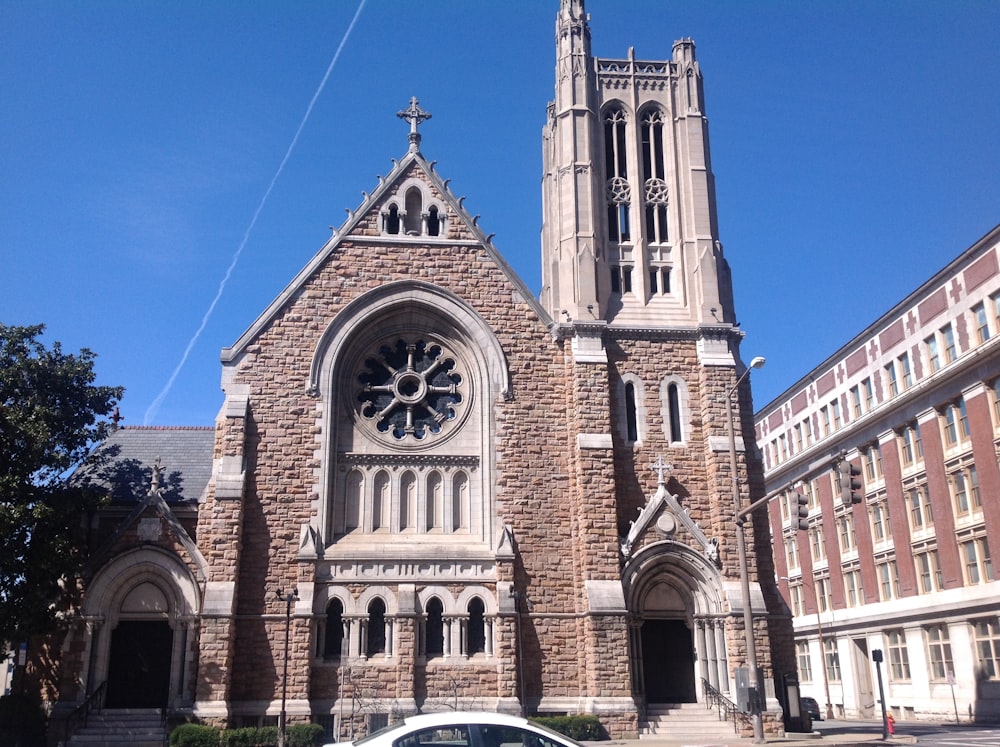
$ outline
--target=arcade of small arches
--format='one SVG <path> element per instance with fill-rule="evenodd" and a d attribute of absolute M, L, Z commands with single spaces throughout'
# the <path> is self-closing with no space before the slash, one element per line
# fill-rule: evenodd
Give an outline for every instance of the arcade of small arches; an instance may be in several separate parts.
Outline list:
<path fill-rule="evenodd" d="M 431 197 L 426 185 L 416 180 L 410 180 L 402 185 L 398 193 L 402 195 L 401 201 L 398 197 L 391 198 L 386 204 L 380 215 L 380 231 L 382 235 L 418 237 L 438 237 L 447 235 L 448 221 L 448 213 L 444 205 Z"/>
<path fill-rule="evenodd" d="M 426 660 L 437 658 L 458 660 L 481 656 L 493 657 L 495 648 L 494 636 L 496 608 L 492 595 L 483 588 L 468 588 L 457 600 L 445 589 L 429 588 L 420 593 L 417 614 L 417 656 Z M 317 617 L 316 658 L 327 662 L 338 663 L 350 660 L 369 661 L 392 658 L 394 654 L 394 637 L 398 615 L 394 610 L 396 599 L 389 589 L 369 589 L 358 602 L 353 602 L 347 592 L 328 591 L 329 600 L 322 615 Z"/>

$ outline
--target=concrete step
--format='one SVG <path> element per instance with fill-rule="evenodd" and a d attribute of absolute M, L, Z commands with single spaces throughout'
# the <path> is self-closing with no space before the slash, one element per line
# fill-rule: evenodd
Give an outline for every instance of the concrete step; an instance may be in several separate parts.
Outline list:
<path fill-rule="evenodd" d="M 158 709 L 106 709 L 90 714 L 87 725 L 78 728 L 69 741 L 68 746 L 89 747 L 96 745 L 130 745 L 134 747 L 162 747 L 166 742 L 166 732 Z"/>
<path fill-rule="evenodd" d="M 647 708 L 646 720 L 640 729 L 640 739 L 668 738 L 673 739 L 722 739 L 735 737 L 735 732 L 732 722 L 719 720 L 717 711 L 699 703 L 685 703 L 681 704 L 663 704 Z"/>

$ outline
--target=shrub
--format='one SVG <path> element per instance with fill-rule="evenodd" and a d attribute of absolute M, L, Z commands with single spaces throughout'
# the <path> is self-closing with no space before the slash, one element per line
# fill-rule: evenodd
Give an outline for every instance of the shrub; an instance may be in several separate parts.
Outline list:
<path fill-rule="evenodd" d="M 278 729 L 275 725 L 266 727 L 248 727 L 223 731 L 221 743 L 222 747 L 275 747 L 278 743 Z"/>
<path fill-rule="evenodd" d="M 573 739 L 579 741 L 597 741 L 610 739 L 597 716 L 593 715 L 571 715 L 567 716 L 533 717 L 532 720 L 538 723 Z"/>
<path fill-rule="evenodd" d="M 46 719 L 38 704 L 23 695 L 5 695 L 0 698 L 0 747 L 39 747 L 45 744 Z"/>
<path fill-rule="evenodd" d="M 323 727 L 318 724 L 295 724 L 287 728 L 286 737 L 287 735 L 286 745 L 289 747 L 312 747 L 322 744 L 324 733 Z"/>
<path fill-rule="evenodd" d="M 220 730 L 210 726 L 190 723 L 179 725 L 170 732 L 169 739 L 169 747 L 218 747 L 220 743 Z"/>

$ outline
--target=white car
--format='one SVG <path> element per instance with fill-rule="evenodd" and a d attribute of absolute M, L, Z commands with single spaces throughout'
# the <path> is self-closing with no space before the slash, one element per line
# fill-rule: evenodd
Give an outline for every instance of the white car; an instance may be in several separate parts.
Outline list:
<path fill-rule="evenodd" d="M 550 729 L 517 716 L 496 713 L 452 711 L 409 716 L 369 735 L 352 742 L 331 743 L 324 747 L 579 747 L 579 743 Z"/>

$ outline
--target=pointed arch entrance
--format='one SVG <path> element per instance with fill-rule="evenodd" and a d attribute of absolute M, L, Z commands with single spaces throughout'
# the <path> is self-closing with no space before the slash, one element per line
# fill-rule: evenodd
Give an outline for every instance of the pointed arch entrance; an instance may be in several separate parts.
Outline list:
<path fill-rule="evenodd" d="M 105 708 L 170 708 L 190 704 L 192 697 L 190 662 L 194 659 L 198 602 L 197 584 L 190 570 L 174 555 L 158 548 L 144 548 L 126 553 L 114 559 L 96 575 L 85 596 L 84 611 L 87 620 L 86 647 L 88 651 L 87 692 L 91 692 L 104 682 L 106 686 Z"/>
<path fill-rule="evenodd" d="M 698 702 L 703 694 L 702 679 L 723 692 L 729 692 L 729 683 L 724 631 L 725 607 L 722 580 L 717 570 L 706 557 L 677 542 L 663 542 L 646 547 L 629 561 L 624 570 L 623 578 L 627 605 L 632 619 L 631 652 L 634 676 L 633 689 L 649 704 Z"/>

